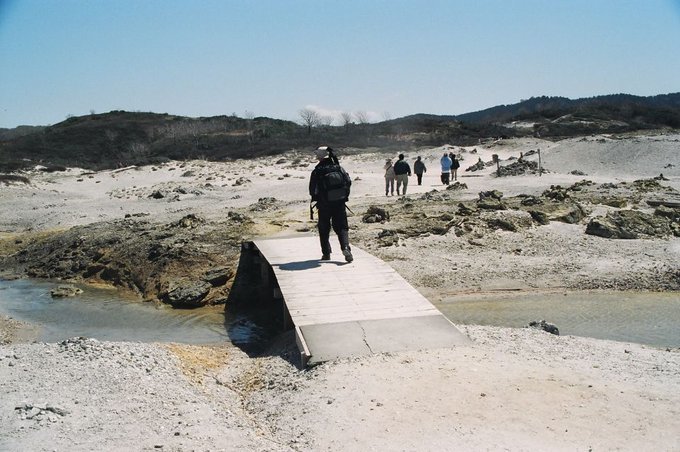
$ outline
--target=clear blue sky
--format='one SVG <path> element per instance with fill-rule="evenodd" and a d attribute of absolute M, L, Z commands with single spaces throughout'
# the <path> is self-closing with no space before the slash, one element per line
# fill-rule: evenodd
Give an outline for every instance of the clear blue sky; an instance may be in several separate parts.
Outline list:
<path fill-rule="evenodd" d="M 375 120 L 418 113 L 459 114 L 540 95 L 556 95 L 574 98 L 616 93 L 651 95 L 680 91 L 680 0 L 408 0 L 0 0 L 0 127 L 55 124 L 68 116 L 115 110 L 146 111 L 192 116 L 208 116 L 234 113 L 297 120 L 300 108 L 317 108 L 321 113 L 365 111 Z"/>

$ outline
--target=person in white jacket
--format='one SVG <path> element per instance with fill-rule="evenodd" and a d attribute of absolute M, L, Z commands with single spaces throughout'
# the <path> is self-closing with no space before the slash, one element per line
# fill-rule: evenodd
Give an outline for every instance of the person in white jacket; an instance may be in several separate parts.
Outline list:
<path fill-rule="evenodd" d="M 444 153 L 442 158 L 440 159 L 441 169 L 442 174 L 441 175 L 441 180 L 444 185 L 449 185 L 450 178 L 450 174 L 452 163 L 451 159 L 447 153 Z"/>
<path fill-rule="evenodd" d="M 385 176 L 385 194 L 386 196 L 390 195 L 394 196 L 394 189 L 396 176 L 394 170 L 391 159 L 387 159 L 384 167 L 385 173 L 384 178 Z"/>

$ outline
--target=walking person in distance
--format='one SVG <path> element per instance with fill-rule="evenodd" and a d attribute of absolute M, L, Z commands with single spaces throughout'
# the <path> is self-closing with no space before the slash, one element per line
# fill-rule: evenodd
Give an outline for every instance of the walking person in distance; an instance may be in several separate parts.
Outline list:
<path fill-rule="evenodd" d="M 400 195 L 401 186 L 403 185 L 403 190 L 401 194 L 402 195 L 406 195 L 407 187 L 408 183 L 408 179 L 411 175 L 411 170 L 410 166 L 404 159 L 404 154 L 399 154 L 398 160 L 394 165 L 394 170 L 396 175 L 397 195 Z"/>
<path fill-rule="evenodd" d="M 392 163 L 392 159 L 387 159 L 384 167 L 385 173 L 384 178 L 385 176 L 385 194 L 386 196 L 390 195 L 394 195 L 395 181 L 396 177 Z"/>
<path fill-rule="evenodd" d="M 441 182 L 446 185 L 449 185 L 450 173 L 452 162 L 451 158 L 445 152 L 440 160 L 441 168 Z"/>
<path fill-rule="evenodd" d="M 423 161 L 422 161 L 420 156 L 419 155 L 414 163 L 414 173 L 415 173 L 417 177 L 417 181 L 418 185 L 422 185 L 422 181 L 423 173 L 427 171 L 427 169 Z"/>
<path fill-rule="evenodd" d="M 455 154 L 450 154 L 452 155 L 451 160 L 452 158 L 451 173 L 452 177 L 454 181 L 457 181 L 457 171 L 460 166 L 459 160 Z"/>

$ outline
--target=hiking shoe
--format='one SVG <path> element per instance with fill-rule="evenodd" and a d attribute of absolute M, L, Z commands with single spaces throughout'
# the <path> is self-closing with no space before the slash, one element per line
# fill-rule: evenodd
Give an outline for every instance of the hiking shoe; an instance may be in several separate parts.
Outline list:
<path fill-rule="evenodd" d="M 320 260 L 325 261 L 327 261 L 331 259 L 331 258 L 330 254 L 323 254 Z"/>
<path fill-rule="evenodd" d="M 342 252 L 345 258 L 346 262 L 350 263 L 351 262 L 353 261 L 353 257 L 350 249 L 348 248 L 346 248 L 342 250 Z"/>

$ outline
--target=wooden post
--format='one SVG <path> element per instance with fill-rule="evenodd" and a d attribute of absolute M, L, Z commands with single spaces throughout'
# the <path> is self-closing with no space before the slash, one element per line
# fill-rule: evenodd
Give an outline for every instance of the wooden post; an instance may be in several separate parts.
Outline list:
<path fill-rule="evenodd" d="M 541 148 L 537 149 L 538 153 L 538 165 L 539 177 L 542 176 L 542 171 L 541 158 L 541 154 L 540 149 Z"/>
<path fill-rule="evenodd" d="M 497 168 L 497 176 L 500 176 L 500 171 L 499 158 L 497 154 L 493 154 L 492 157 L 494 163 L 495 161 Z"/>

